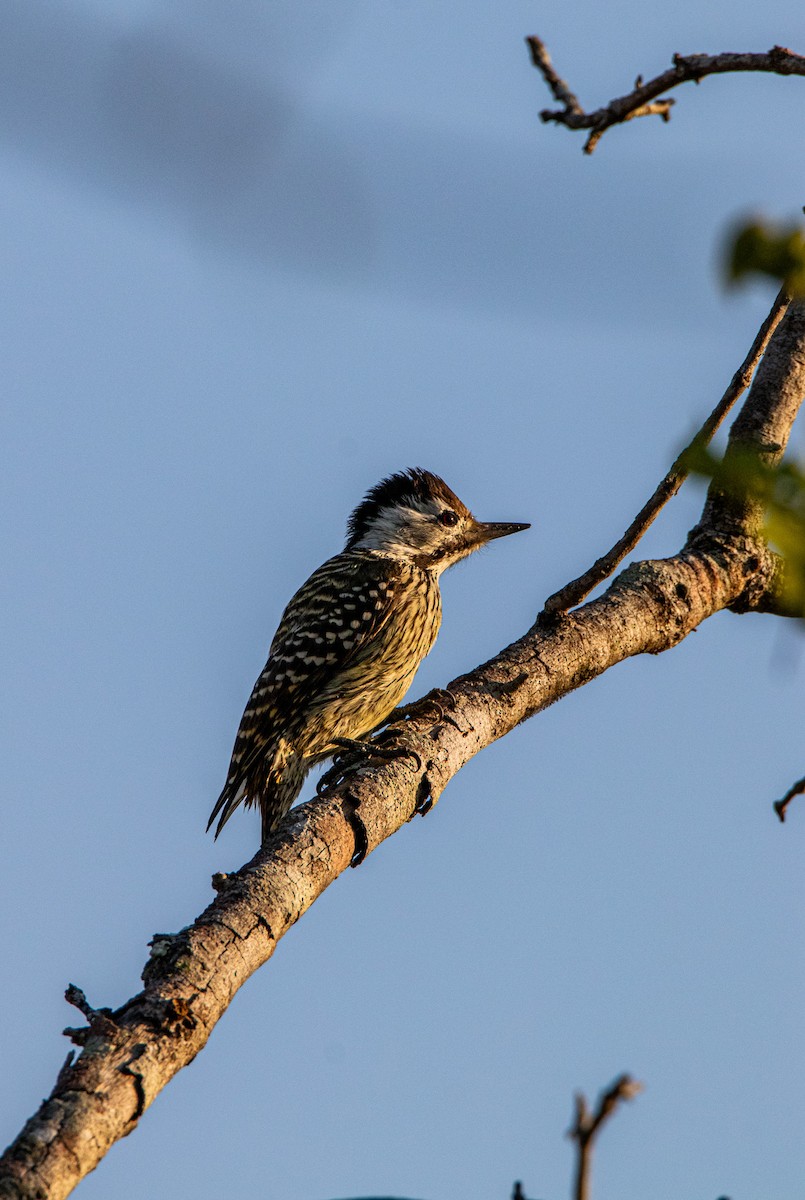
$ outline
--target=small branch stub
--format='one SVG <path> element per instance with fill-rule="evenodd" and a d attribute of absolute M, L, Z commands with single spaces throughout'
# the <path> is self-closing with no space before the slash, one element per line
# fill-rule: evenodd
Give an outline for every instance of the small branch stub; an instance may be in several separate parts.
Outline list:
<path fill-rule="evenodd" d="M 775 801 L 773 807 L 781 823 L 785 821 L 788 806 L 793 799 L 797 796 L 805 793 L 805 776 L 794 784 L 792 786 L 781 799 Z"/>
<path fill-rule="evenodd" d="M 89 1022 L 96 1014 L 97 1010 L 93 1009 L 90 1005 L 83 990 L 76 985 L 70 983 L 65 991 L 65 1000 L 72 1006 L 77 1008 Z"/>

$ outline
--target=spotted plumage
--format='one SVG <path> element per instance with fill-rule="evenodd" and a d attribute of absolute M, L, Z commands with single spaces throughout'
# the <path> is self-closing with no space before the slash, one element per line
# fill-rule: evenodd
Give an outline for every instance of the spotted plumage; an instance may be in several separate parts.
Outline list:
<path fill-rule="evenodd" d="M 218 819 L 216 837 L 239 804 L 260 805 L 264 842 L 274 831 L 298 795 L 309 768 L 337 752 L 336 739 L 365 740 L 402 700 L 418 667 L 434 643 L 441 622 L 440 573 L 485 542 L 528 526 L 481 524 L 440 478 L 418 468 L 391 476 L 371 489 L 349 518 L 345 550 L 317 569 L 288 604 L 270 648 L 269 658 L 254 687 L 238 731 L 226 783 L 207 825 Z"/>

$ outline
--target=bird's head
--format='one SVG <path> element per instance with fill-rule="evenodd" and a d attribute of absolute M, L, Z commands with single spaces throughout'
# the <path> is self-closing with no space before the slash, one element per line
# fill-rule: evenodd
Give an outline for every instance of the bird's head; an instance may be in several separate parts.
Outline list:
<path fill-rule="evenodd" d="M 420 468 L 414 468 L 390 476 L 374 486 L 351 514 L 348 524 L 346 549 L 370 550 L 395 558 L 410 560 L 422 568 L 439 573 L 491 540 L 530 528 L 526 523 L 480 523 L 441 478 Z"/>

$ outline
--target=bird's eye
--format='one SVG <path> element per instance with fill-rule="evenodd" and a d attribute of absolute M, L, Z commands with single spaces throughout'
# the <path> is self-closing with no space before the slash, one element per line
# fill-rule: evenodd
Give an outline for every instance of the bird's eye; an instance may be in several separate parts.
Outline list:
<path fill-rule="evenodd" d="M 458 523 L 459 517 L 453 510 L 444 510 L 439 514 L 438 519 L 439 523 L 444 526 L 454 526 Z"/>

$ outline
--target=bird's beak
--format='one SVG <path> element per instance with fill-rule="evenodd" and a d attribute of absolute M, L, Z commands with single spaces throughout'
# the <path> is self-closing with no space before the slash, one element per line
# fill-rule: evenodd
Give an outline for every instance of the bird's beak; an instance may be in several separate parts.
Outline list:
<path fill-rule="evenodd" d="M 531 528 L 530 523 L 494 523 L 476 522 L 475 531 L 479 545 L 480 544 Z"/>

